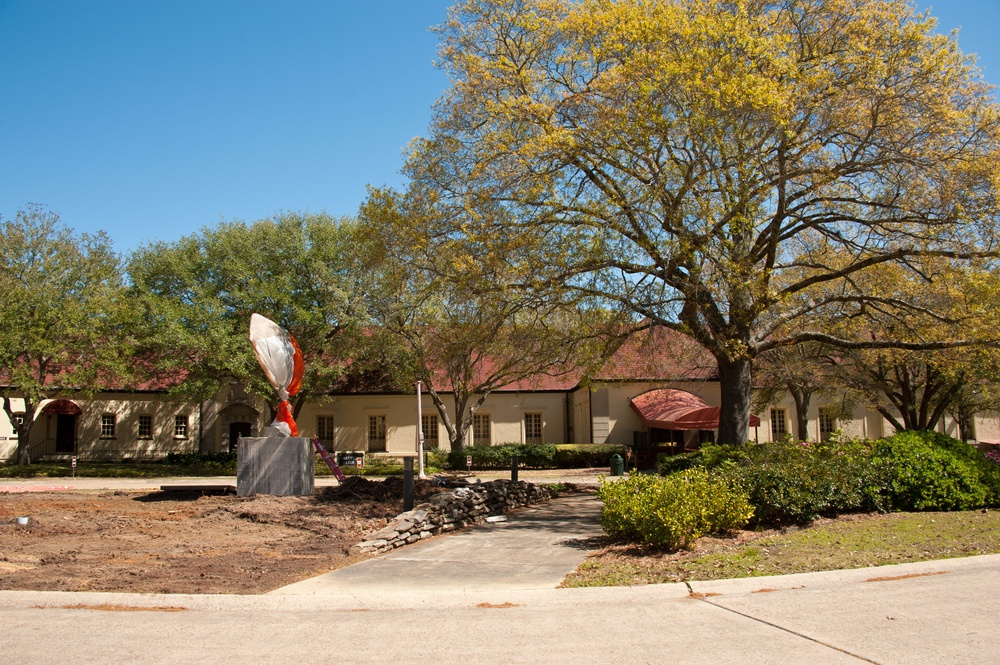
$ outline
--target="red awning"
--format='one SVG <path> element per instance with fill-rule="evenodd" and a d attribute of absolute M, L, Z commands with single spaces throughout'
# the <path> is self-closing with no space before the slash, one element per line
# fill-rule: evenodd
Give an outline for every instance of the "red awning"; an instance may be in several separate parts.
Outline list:
<path fill-rule="evenodd" d="M 650 427 L 673 430 L 707 430 L 718 429 L 720 408 L 711 406 L 700 397 L 685 391 L 670 389 L 661 389 L 648 392 L 631 399 L 630 404 L 645 425 Z M 750 415 L 750 426 L 756 427 L 760 425 L 760 419 L 756 416 Z"/>
<path fill-rule="evenodd" d="M 64 399 L 60 399 L 47 403 L 42 409 L 42 413 L 47 414 L 72 415 L 81 415 L 82 411 L 80 407 L 72 401 Z"/>

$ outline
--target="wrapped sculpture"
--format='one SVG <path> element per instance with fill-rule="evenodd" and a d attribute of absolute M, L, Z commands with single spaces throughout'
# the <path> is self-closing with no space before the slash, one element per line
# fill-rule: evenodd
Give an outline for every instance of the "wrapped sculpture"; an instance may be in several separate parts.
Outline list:
<path fill-rule="evenodd" d="M 271 426 L 279 430 L 286 436 L 294 437 L 298 435 L 298 429 L 293 417 L 293 412 L 289 399 L 300 391 L 304 366 L 301 351 L 293 336 L 284 329 L 265 317 L 255 313 L 250 318 L 250 339 L 255 354 L 270 383 L 276 391 L 278 400 L 277 415 Z"/>

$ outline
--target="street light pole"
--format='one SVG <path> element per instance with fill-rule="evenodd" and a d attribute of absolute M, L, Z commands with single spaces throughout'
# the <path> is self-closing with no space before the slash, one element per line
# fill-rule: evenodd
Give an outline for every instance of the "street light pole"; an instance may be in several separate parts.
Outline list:
<path fill-rule="evenodd" d="M 424 469 L 424 437 L 422 429 L 422 406 L 421 381 L 416 381 L 417 407 L 417 441 L 418 463 L 418 479 L 426 479 L 426 475 Z"/>

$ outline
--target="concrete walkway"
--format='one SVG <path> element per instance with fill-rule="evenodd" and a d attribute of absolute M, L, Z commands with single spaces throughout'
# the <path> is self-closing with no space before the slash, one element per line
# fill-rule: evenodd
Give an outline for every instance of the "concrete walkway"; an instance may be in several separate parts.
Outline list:
<path fill-rule="evenodd" d="M 1000 640 L 995 621 L 1000 612 L 1000 555 L 821 573 L 634 587 L 564 589 L 553 587 L 586 556 L 588 539 L 599 533 L 599 503 L 590 495 L 575 495 L 510 513 L 508 522 L 482 526 L 407 546 L 390 554 L 260 596 L 0 591 L 0 664 L 129 663 L 133 664 L 266 662 L 270 664 L 424 662 L 447 663 L 657 663 L 712 664 L 837 663 L 894 665 L 997 662 Z"/>
<path fill-rule="evenodd" d="M 591 494 L 575 494 L 508 513 L 508 521 L 481 525 L 406 546 L 379 557 L 273 591 L 277 595 L 313 594 L 318 595 L 338 594 L 356 596 L 406 591 L 416 593 L 426 592 L 537 589 L 554 588 L 586 558 L 588 549 L 594 549 L 593 539 L 600 535 L 600 502 Z"/>
<path fill-rule="evenodd" d="M 0 662 L 63 665 L 67 663 L 128 663 L 132 665 L 194 663 L 229 665 L 236 662 L 300 665 L 315 663 L 416 663 L 455 664 L 564 663 L 568 665 L 623 663 L 718 665 L 845 663 L 891 665 L 996 663 L 1000 647 L 996 618 L 1000 612 L 1000 556 L 985 556 L 870 569 L 712 582 L 625 587 L 413 593 L 407 589 L 368 596 L 322 595 L 166 595 L 0 591 Z"/>

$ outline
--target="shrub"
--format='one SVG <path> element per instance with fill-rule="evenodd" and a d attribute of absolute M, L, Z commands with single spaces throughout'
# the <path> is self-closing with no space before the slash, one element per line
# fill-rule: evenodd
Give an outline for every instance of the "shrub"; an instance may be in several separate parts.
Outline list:
<path fill-rule="evenodd" d="M 576 468 L 609 467 L 612 454 L 618 454 L 624 459 L 629 447 L 622 445 L 594 444 L 562 444 L 555 446 L 554 464 L 556 468 Z"/>
<path fill-rule="evenodd" d="M 1000 493 L 1000 468 L 990 468 L 990 462 L 972 446 L 937 433 L 907 431 L 874 442 L 873 461 L 883 475 L 884 481 L 879 491 L 889 509 L 896 510 L 963 510 L 997 504 Z"/>
<path fill-rule="evenodd" d="M 516 454 L 519 459 L 519 466 L 527 468 L 553 468 L 556 448 L 553 444 L 508 444 L 493 446 L 472 446 L 453 451 L 448 454 L 448 464 L 453 469 L 467 469 L 466 457 L 471 455 L 472 461 L 472 468 L 480 470 L 487 469 L 506 469 L 510 467 L 511 457 Z"/>
<path fill-rule="evenodd" d="M 693 451 L 672 455 L 661 453 L 657 455 L 657 467 L 662 475 L 667 475 L 697 467 L 703 467 L 701 451 Z"/>
<path fill-rule="evenodd" d="M 730 487 L 724 482 L 711 476 L 704 469 L 692 469 L 666 477 L 639 474 L 616 481 L 603 481 L 596 496 L 604 502 L 601 519 L 603 529 L 613 538 L 640 542 L 673 550 L 689 547 L 702 535 L 727 532 L 744 526 L 753 513 L 746 494 Z"/>
<path fill-rule="evenodd" d="M 450 468 L 449 457 L 449 452 L 438 448 L 433 448 L 425 452 L 425 462 L 427 466 L 439 469 L 445 469 Z"/>
<path fill-rule="evenodd" d="M 786 441 L 760 445 L 752 444 L 737 447 L 711 446 L 702 451 L 701 464 L 714 469 L 732 486 L 744 490 L 755 509 L 753 522 L 767 524 L 806 523 L 820 515 L 883 509 L 877 489 L 881 484 L 877 469 L 871 465 L 869 447 L 861 441 L 837 441 L 825 443 L 797 443 Z"/>
<path fill-rule="evenodd" d="M 236 463 L 238 454 L 234 451 L 232 452 L 202 453 L 167 453 L 165 461 L 169 465 L 188 466 L 203 466 L 209 464 L 227 465 Z"/>

